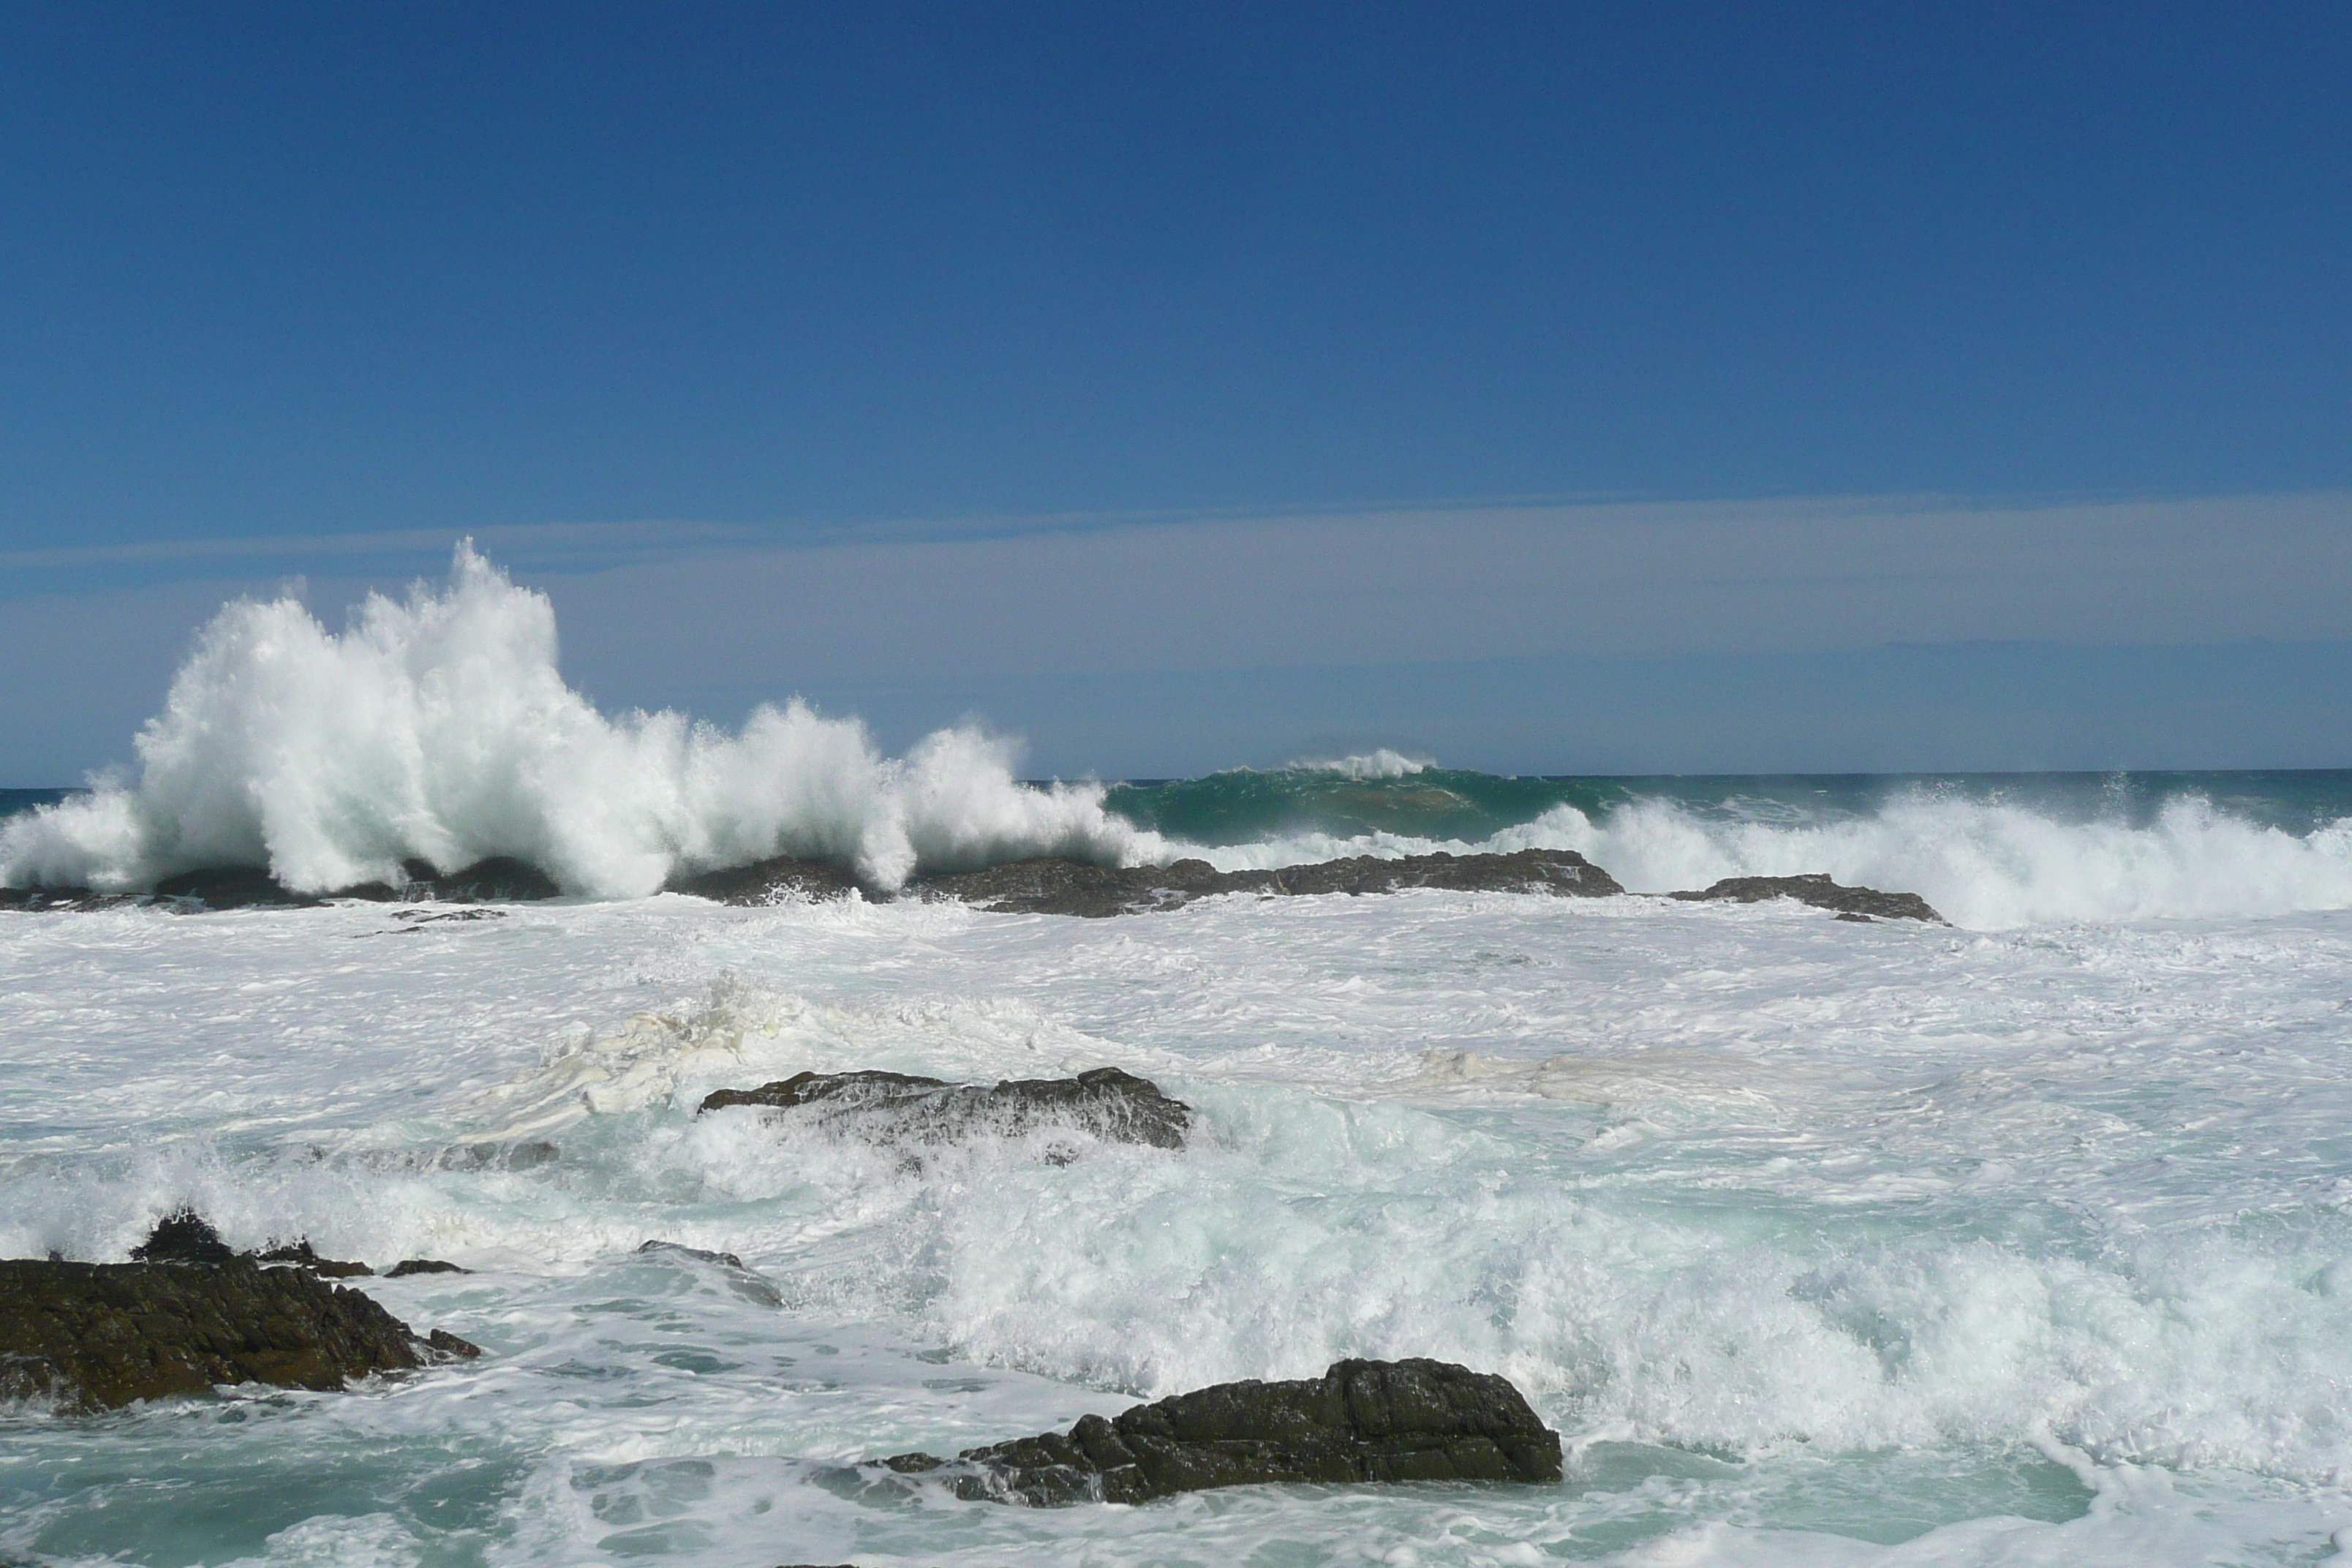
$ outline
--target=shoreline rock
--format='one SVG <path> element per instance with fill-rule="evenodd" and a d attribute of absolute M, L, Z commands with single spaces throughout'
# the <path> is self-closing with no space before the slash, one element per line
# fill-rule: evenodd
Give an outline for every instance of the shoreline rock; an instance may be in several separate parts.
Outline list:
<path fill-rule="evenodd" d="M 445 875 L 422 859 L 404 861 L 400 883 L 369 882 L 312 895 L 287 889 L 264 867 L 226 867 L 194 870 L 162 879 L 146 893 L 100 893 L 85 887 L 0 888 L 0 910 L 85 910 L 132 905 L 159 905 L 184 911 L 256 908 L 315 908 L 343 900 L 473 904 L 531 901 L 562 897 L 562 889 L 540 868 L 511 857 L 491 857 Z"/>
<path fill-rule="evenodd" d="M 991 913 L 1037 913 L 1104 918 L 1178 909 L 1202 898 L 1247 893 L 1262 897 L 1367 896 L 1416 889 L 1591 897 L 1622 896 L 1626 889 L 1575 850 L 1533 849 L 1456 856 L 1445 851 L 1391 858 L 1362 856 L 1281 868 L 1223 872 L 1202 860 L 1186 858 L 1164 866 L 1108 867 L 1067 857 L 1033 857 L 976 870 L 920 875 L 895 892 L 863 884 L 845 862 L 782 858 L 673 878 L 663 890 L 741 907 L 760 907 L 787 900 L 954 900 Z M 86 888 L 0 889 L 0 910 L 87 910 L 148 903 L 185 910 L 262 907 L 309 908 L 348 900 L 475 905 L 560 898 L 562 890 L 543 871 L 511 858 L 492 858 L 445 876 L 422 861 L 408 861 L 401 884 L 369 883 L 317 895 L 294 893 L 258 868 L 231 868 L 185 873 L 163 880 L 147 894 L 103 894 Z M 1786 896 L 1851 921 L 1903 920 L 1949 924 L 1919 895 L 1840 885 L 1825 873 L 1793 876 L 1727 878 L 1704 889 L 1671 891 L 1664 896 L 1682 901 L 1759 901 Z M 496 911 L 470 909 L 443 914 L 394 916 L 411 921 L 488 919 Z"/>
<path fill-rule="evenodd" d="M 1780 877 L 1745 877 L 1722 879 L 1706 889 L 1671 892 L 1665 896 L 1677 900 L 1759 902 L 1786 897 L 1813 907 L 1835 911 L 1841 919 L 1865 921 L 1879 919 L 1910 919 L 1936 924 L 1949 924 L 1922 897 L 1912 893 L 1887 892 L 1865 887 L 1851 887 L 1839 884 L 1825 873 Z"/>
<path fill-rule="evenodd" d="M 874 1462 L 902 1476 L 938 1473 L 961 1498 L 1051 1506 L 1089 1501 L 1136 1503 L 1181 1492 L 1250 1484 L 1447 1481 L 1558 1482 L 1562 1475 L 1561 1445 L 1508 1379 L 1432 1359 L 1392 1361 L 1342 1360 L 1317 1379 L 1224 1384 L 1133 1407 L 1113 1418 L 1084 1416 L 1069 1430 L 964 1450 L 952 1461 L 917 1452 Z"/>
<path fill-rule="evenodd" d="M 0 1260 L 0 1397 L 47 1401 L 74 1412 L 117 1408 L 139 1400 L 209 1394 L 216 1385 L 252 1383 L 321 1391 L 341 1390 L 350 1379 L 419 1367 L 447 1357 L 477 1357 L 480 1350 L 445 1330 L 420 1335 L 358 1289 L 328 1284 L 303 1268 L 266 1268 L 251 1258 L 235 1257 L 225 1262 L 201 1265 L 159 1262 L 94 1264 L 53 1260 Z"/>
<path fill-rule="evenodd" d="M 808 1108 L 824 1124 L 842 1126 L 882 1147 L 907 1142 L 947 1143 L 984 1130 L 1016 1138 L 1049 1127 L 1082 1132 L 1099 1140 L 1181 1149 L 1192 1122 L 1192 1110 L 1142 1078 L 1107 1067 L 1059 1079 L 1003 1080 L 988 1087 L 889 1072 L 802 1073 L 750 1089 L 719 1089 L 704 1098 L 696 1114 L 744 1106 L 777 1110 Z"/>
<path fill-rule="evenodd" d="M 919 876 L 894 894 L 860 884 L 848 868 L 838 863 L 777 858 L 727 871 L 703 873 L 672 880 L 666 890 L 752 907 L 793 897 L 825 899 L 857 893 L 872 901 L 955 900 L 992 912 L 1052 913 L 1097 918 L 1179 908 L 1199 898 L 1245 892 L 1264 896 L 1370 895 L 1417 888 L 1598 897 L 1624 892 L 1612 877 L 1572 850 L 1528 849 L 1505 854 L 1454 855 L 1443 851 L 1395 858 L 1364 856 L 1277 868 L 1221 872 L 1205 861 L 1186 858 L 1165 866 L 1107 867 L 1066 857 L 1035 857 L 972 871 Z"/>

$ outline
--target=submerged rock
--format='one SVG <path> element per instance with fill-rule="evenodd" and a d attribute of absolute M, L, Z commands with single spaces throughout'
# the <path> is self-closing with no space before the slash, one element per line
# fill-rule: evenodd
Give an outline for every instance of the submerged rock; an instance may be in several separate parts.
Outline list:
<path fill-rule="evenodd" d="M 473 1271 L 445 1260 L 419 1258 L 410 1258 L 394 1265 L 383 1274 L 385 1279 L 400 1279 L 430 1274 L 467 1274 Z"/>
<path fill-rule="evenodd" d="M 1918 895 L 1839 885 L 1827 873 L 1779 877 L 1746 877 L 1723 879 L 1704 890 L 1678 891 L 1666 895 L 1678 900 L 1759 902 L 1786 897 L 1811 906 L 1838 912 L 1841 918 L 1912 919 L 1939 924 L 1948 923 Z"/>
<path fill-rule="evenodd" d="M 1070 1429 L 963 1451 L 953 1463 L 922 1453 L 878 1461 L 891 1471 L 914 1475 L 937 1471 L 963 1497 L 1054 1505 L 1092 1500 L 1133 1503 L 1180 1492 L 1247 1484 L 1436 1481 L 1557 1482 L 1562 1475 L 1560 1443 L 1507 1378 L 1432 1360 L 1341 1361 L 1318 1379 L 1225 1384 L 1133 1407 L 1116 1417 L 1084 1416 Z"/>
<path fill-rule="evenodd" d="M 689 1258 L 741 1271 L 745 1267 L 740 1256 L 730 1252 L 709 1250 L 658 1239 L 647 1239 L 635 1250 L 637 1255 L 667 1255 Z"/>
<path fill-rule="evenodd" d="M 812 1108 L 824 1121 L 843 1125 L 877 1143 L 950 1142 L 984 1131 L 1016 1138 L 1045 1127 L 1067 1128 L 1104 1141 L 1181 1148 L 1191 1122 L 1192 1110 L 1147 1080 L 1117 1068 L 1098 1068 L 1068 1079 L 1003 1081 L 986 1087 L 882 1071 L 823 1074 L 805 1072 L 751 1089 L 720 1089 L 705 1098 L 697 1114 L 746 1105 L 774 1110 Z"/>
<path fill-rule="evenodd" d="M 71 1410 L 110 1409 L 141 1399 L 208 1393 L 216 1384 L 255 1382 L 292 1388 L 337 1390 L 352 1378 L 420 1366 L 443 1355 L 474 1356 L 479 1350 L 443 1330 L 421 1337 L 371 1299 L 351 1288 L 331 1286 L 300 1268 L 265 1268 L 250 1258 L 236 1258 L 200 1268 L 163 1263 L 91 1264 L 48 1260 L 0 1260 L 0 1397 L 48 1400 Z"/>

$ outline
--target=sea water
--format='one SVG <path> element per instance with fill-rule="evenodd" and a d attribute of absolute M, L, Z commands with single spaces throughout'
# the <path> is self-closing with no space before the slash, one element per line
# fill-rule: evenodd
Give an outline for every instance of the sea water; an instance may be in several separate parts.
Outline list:
<path fill-rule="evenodd" d="M 958 731 L 889 759 L 853 723 L 786 708 L 739 732 L 594 711 L 561 685 L 543 601 L 461 561 L 457 580 L 329 634 L 285 605 L 231 606 L 141 739 L 141 769 L 0 826 L 5 879 L 135 888 L 206 858 L 319 887 L 398 858 L 521 854 L 558 874 L 572 896 L 452 921 L 391 906 L 0 914 L 0 1255 L 121 1259 L 163 1213 L 194 1205 L 239 1247 L 304 1237 L 329 1258 L 450 1259 L 472 1271 L 359 1282 L 401 1319 L 478 1342 L 485 1357 L 321 1394 L 250 1388 L 90 1417 L 0 1410 L 0 1562 L 157 1563 L 2315 1563 L 2352 1540 L 2352 781 L 2336 774 L 1898 779 L 1528 780 L 1464 773 L 1391 753 L 1139 785 L 1023 786 L 996 742 Z M 856 1468 L 911 1447 L 944 1454 L 1223 1379 L 1311 1375 L 1341 1356 L 1432 1355 L 1509 1375 L 1568 1444 L 1559 1486 L 1249 1487 L 1129 1507 L 1006 1508 Z M 1538 844 L 1580 848 L 1638 891 L 1616 900 L 1412 891 L 1381 898 L 1223 899 L 1098 922 L 858 899 L 739 910 L 645 889 L 674 870 L 786 851 L 843 854 L 876 880 L 1025 852 L 1252 863 Z M 1147 1075 L 1199 1112 L 1183 1151 L 1096 1144 L 1064 1131 L 892 1151 L 747 1109 L 696 1115 L 704 1094 L 814 1069 L 885 1068 L 979 1082 L 1106 1066 Z M 1927 896 L 1954 923 L 1851 923 L 1792 904 L 1691 904 L 1647 895 L 1743 872 L 1815 871 Z M 738 1256 L 743 1268 L 638 1247 L 651 1238 Z"/>

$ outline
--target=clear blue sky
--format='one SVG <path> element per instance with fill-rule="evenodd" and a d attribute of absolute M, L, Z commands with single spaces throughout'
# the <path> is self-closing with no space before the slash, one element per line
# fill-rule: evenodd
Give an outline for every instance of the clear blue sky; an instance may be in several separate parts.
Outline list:
<path fill-rule="evenodd" d="M 693 530 L 508 536 L 526 577 L 589 578 L 638 549 L 775 548 L 1055 525 L 1572 498 L 2258 498 L 2352 489 L 2352 8 L 2345 5 L 20 5 L 0 12 L 0 606 L 26 626 L 139 626 L 58 709 L 0 710 L 7 782 L 39 783 L 121 753 L 191 626 L 228 589 L 299 570 L 331 586 L 430 570 L 456 534 L 568 525 L 697 524 Z M 993 701 L 984 657 L 917 696 L 902 671 L 832 677 L 837 703 L 963 704 L 1059 736 L 1053 765 L 1126 770 L 1110 730 L 1054 729 L 1049 697 Z M 793 668 L 654 679 L 566 622 L 589 680 L 625 702 L 709 701 L 716 718 L 813 682 Z M 1201 744 L 1152 763 L 1215 766 L 1219 698 L 1181 699 L 1167 680 L 1134 690 Z M 2259 586 L 2236 618 L 2336 671 L 2346 629 L 2263 616 Z M 1363 675 L 1349 732 L 1439 735 L 1436 710 L 1382 712 Z M 2094 640 L 2168 647 L 2212 639 L 2161 618 Z M 1269 721 L 1241 751 L 1311 738 L 1301 717 Z M 1269 651 L 1265 668 L 1335 665 L 1328 647 Z M 1747 765 L 1689 732 L 1672 761 Z M 1520 766 L 1578 761 L 1531 731 Z M 2314 557 L 2280 549 L 2278 578 L 2309 587 Z M 2063 646 L 2065 626 L 1991 634 Z M 1790 653 L 1767 638 L 1708 657 Z"/>

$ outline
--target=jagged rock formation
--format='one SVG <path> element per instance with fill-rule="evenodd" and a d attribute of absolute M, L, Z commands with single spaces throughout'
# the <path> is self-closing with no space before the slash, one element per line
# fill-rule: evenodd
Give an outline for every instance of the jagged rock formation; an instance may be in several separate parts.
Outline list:
<path fill-rule="evenodd" d="M 293 1388 L 335 1391 L 352 1378 L 416 1367 L 441 1356 L 477 1356 L 478 1349 L 441 1330 L 421 1337 L 361 1291 L 327 1284 L 302 1268 L 265 1268 L 247 1258 L 205 1265 L 147 1262 L 100 1264 L 32 1260 L 0 1260 L 0 1397 L 46 1400 L 75 1411 L 117 1407 L 136 1400 L 208 1393 L 215 1384 L 256 1382 Z"/>
<path fill-rule="evenodd" d="M 1507 1379 L 1432 1359 L 1341 1362 L 1318 1379 L 1225 1384 L 1133 1407 L 1114 1418 L 1086 1415 L 1066 1435 L 1051 1433 L 964 1451 L 954 1463 L 926 1454 L 900 1455 L 878 1463 L 904 1475 L 939 1472 L 961 1497 L 1048 1505 L 1094 1500 L 1132 1503 L 1184 1491 L 1259 1483 L 1341 1483 L 1452 1480 L 1554 1483 L 1561 1478 L 1561 1444 Z"/>
<path fill-rule="evenodd" d="M 1723 879 L 1704 890 L 1676 891 L 1666 896 L 1679 900 L 1757 902 L 1785 897 L 1853 919 L 1909 919 L 1941 924 L 1948 923 L 1918 895 L 1839 885 L 1825 873 L 1780 877 L 1748 877 Z"/>
<path fill-rule="evenodd" d="M 152 1229 L 146 1241 L 131 1250 L 131 1259 L 139 1262 L 203 1266 L 215 1266 L 231 1262 L 238 1256 L 222 1240 L 213 1226 L 192 1209 L 183 1208 L 162 1218 Z"/>
<path fill-rule="evenodd" d="M 1095 918 L 1176 908 L 1199 898 L 1231 893 L 1288 896 L 1385 893 L 1412 888 L 1602 896 L 1624 891 L 1615 879 L 1574 851 L 1531 849 L 1507 854 L 1453 855 L 1445 852 L 1387 859 L 1366 856 L 1282 868 L 1221 872 L 1205 861 L 1187 858 L 1164 866 L 1113 868 L 1058 856 L 1019 860 L 980 870 L 918 878 L 897 897 L 960 900 L 992 912 L 1054 913 Z M 779 859 L 736 870 L 706 873 L 672 881 L 669 889 L 740 904 L 766 904 L 786 897 L 842 897 L 859 885 L 847 868 L 833 863 Z M 863 895 L 878 901 L 893 895 L 866 888 Z"/>
<path fill-rule="evenodd" d="M 373 1276 L 374 1270 L 363 1262 L 338 1260 L 320 1258 L 306 1238 L 289 1245 L 276 1246 L 257 1254 L 256 1260 L 266 1265 L 284 1265 L 301 1268 L 321 1278 L 339 1279 Z"/>
<path fill-rule="evenodd" d="M 879 1144 L 951 1142 L 984 1130 L 1016 1138 L 1044 1127 L 1066 1128 L 1108 1142 L 1139 1143 L 1171 1149 L 1181 1147 L 1191 1122 L 1192 1110 L 1145 1079 L 1115 1068 L 1099 1068 L 1069 1079 L 1002 1081 L 992 1086 L 953 1084 L 935 1079 L 877 1071 L 824 1074 L 805 1072 L 751 1089 L 719 1089 L 702 1100 L 698 1114 L 741 1105 L 780 1110 L 811 1108 L 817 1116 Z"/>

